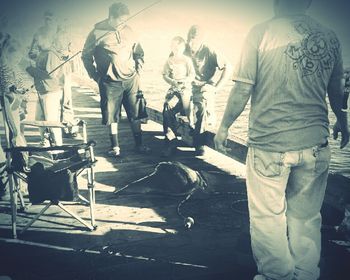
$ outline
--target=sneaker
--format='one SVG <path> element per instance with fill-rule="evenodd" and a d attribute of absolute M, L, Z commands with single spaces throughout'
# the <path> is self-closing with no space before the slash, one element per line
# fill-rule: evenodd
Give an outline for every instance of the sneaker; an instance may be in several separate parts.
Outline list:
<path fill-rule="evenodd" d="M 273 280 L 270 278 L 268 278 L 260 274 L 256 275 L 255 276 L 253 279 L 254 280 Z M 295 276 L 294 278 L 293 276 L 292 280 L 296 280 Z"/>
<path fill-rule="evenodd" d="M 113 147 L 112 149 L 108 151 L 108 155 L 111 157 L 118 157 L 119 159 L 120 155 L 120 147 L 116 146 L 118 147 Z"/>
<path fill-rule="evenodd" d="M 204 156 L 205 152 L 204 146 L 198 146 L 196 147 L 195 148 L 195 155 L 198 156 Z"/>
<path fill-rule="evenodd" d="M 77 140 L 83 140 L 83 135 L 78 132 L 74 132 L 72 133 L 71 134 L 71 138 Z"/>
<path fill-rule="evenodd" d="M 135 147 L 136 152 L 140 153 L 141 154 L 149 154 L 151 153 L 151 149 L 147 146 L 143 145 L 140 145 Z"/>
<path fill-rule="evenodd" d="M 256 275 L 253 279 L 254 280 L 267 280 L 267 278 L 262 275 L 258 274 L 260 275 Z"/>
<path fill-rule="evenodd" d="M 50 147 L 50 141 L 46 138 L 45 138 L 41 140 L 39 144 L 41 147 Z"/>
<path fill-rule="evenodd" d="M 68 133 L 64 132 L 62 135 L 63 138 L 70 139 L 75 139 L 82 138 L 82 136 L 77 132 Z"/>

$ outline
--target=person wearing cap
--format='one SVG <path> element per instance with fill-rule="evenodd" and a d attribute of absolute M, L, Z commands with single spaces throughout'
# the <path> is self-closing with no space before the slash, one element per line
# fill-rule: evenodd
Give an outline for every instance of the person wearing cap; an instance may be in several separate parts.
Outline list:
<path fill-rule="evenodd" d="M 200 156 L 204 154 L 204 147 L 207 142 L 206 136 L 206 132 L 209 126 L 215 124 L 215 114 L 214 110 L 216 93 L 220 91 L 227 82 L 232 73 L 232 66 L 224 57 L 211 47 L 205 44 L 205 33 L 202 27 L 194 25 L 189 28 L 185 53 L 192 59 L 196 75 L 192 85 L 192 93 L 194 121 L 193 141 L 196 151 L 196 155 Z M 215 75 L 219 72 L 218 79 L 214 80 Z"/>
<path fill-rule="evenodd" d="M 109 156 L 120 157 L 120 148 L 118 134 L 118 123 L 120 118 L 121 106 L 123 105 L 129 119 L 135 142 L 135 150 L 140 153 L 150 153 L 150 148 L 142 144 L 142 139 L 141 122 L 137 118 L 137 109 L 136 104 L 137 94 L 140 89 L 140 73 L 142 69 L 144 56 L 144 52 L 131 27 L 125 24 L 129 14 L 129 9 L 124 3 L 114 3 L 109 8 L 109 15 L 107 19 L 101 22 L 97 23 L 87 37 L 82 54 L 83 63 L 90 77 L 98 83 L 101 98 L 100 105 L 102 116 L 102 124 L 109 126 L 111 144 L 111 148 L 108 152 Z"/>
<path fill-rule="evenodd" d="M 46 11 L 44 14 L 44 24 L 34 35 L 28 55 L 34 62 L 35 65 L 27 68 L 28 73 L 34 78 L 34 82 L 35 88 L 39 94 L 39 98 L 36 109 L 36 120 L 45 120 L 60 123 L 61 119 L 61 101 L 63 94 L 63 68 L 59 68 L 53 74 L 48 74 L 64 61 L 64 57 L 56 50 L 54 43 L 57 33 L 57 20 L 54 14 L 50 11 Z M 62 145 L 62 133 L 61 128 L 50 128 L 50 137 L 53 145 Z M 40 128 L 41 142 L 43 146 L 51 145 L 46 137 L 44 128 Z"/>
<path fill-rule="evenodd" d="M 349 142 L 349 132 L 346 112 L 341 111 L 343 98 L 343 67 L 340 43 L 335 33 L 306 14 L 312 0 L 274 0 L 275 17 L 252 28 L 248 34 L 233 76 L 234 83 L 222 121 L 214 140 L 217 149 L 224 151 L 229 128 L 244 109 L 250 98 L 251 106 L 249 118 L 248 149 L 246 164 L 246 178 L 250 224 L 251 245 L 258 271 L 254 280 L 276 279 L 283 280 L 317 280 L 320 276 L 319 266 L 321 247 L 321 208 L 325 195 L 331 152 L 328 144 L 329 132 L 328 109 L 326 99 L 327 95 L 340 127 L 341 139 L 340 148 L 344 148 Z"/>

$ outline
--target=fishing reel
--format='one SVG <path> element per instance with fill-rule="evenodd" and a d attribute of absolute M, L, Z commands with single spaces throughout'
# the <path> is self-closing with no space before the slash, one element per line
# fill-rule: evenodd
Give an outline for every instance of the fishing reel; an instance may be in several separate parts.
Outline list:
<path fill-rule="evenodd" d="M 11 85 L 9 88 L 9 92 L 17 94 L 21 94 L 23 95 L 28 92 L 28 90 L 23 88 L 17 88 L 15 85 Z"/>

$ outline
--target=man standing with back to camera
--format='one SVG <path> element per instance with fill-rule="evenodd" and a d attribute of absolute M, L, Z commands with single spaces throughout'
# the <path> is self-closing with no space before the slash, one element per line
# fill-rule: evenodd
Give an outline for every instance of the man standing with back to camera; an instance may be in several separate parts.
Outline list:
<path fill-rule="evenodd" d="M 251 97 L 247 163 L 247 188 L 250 222 L 251 244 L 259 273 L 253 280 L 275 279 L 284 280 L 309 280 L 318 279 L 320 275 L 319 265 L 321 248 L 321 218 L 320 211 L 325 194 L 330 160 L 330 149 L 328 145 L 329 129 L 328 113 L 326 99 L 327 91 L 331 107 L 336 116 L 339 129 L 342 137 L 340 147 L 345 147 L 350 139 L 346 112 L 342 111 L 343 93 L 342 84 L 343 68 L 340 44 L 334 32 L 322 26 L 305 13 L 313 0 L 274 0 L 275 18 L 256 26 L 249 32 L 238 64 L 233 77 L 235 84 L 231 92 L 223 119 L 214 140 L 218 150 L 225 150 L 224 144 L 228 134 L 228 129 L 241 113 Z"/>
<path fill-rule="evenodd" d="M 98 83 L 101 99 L 100 104 L 102 115 L 102 123 L 109 126 L 110 131 L 111 147 L 108 153 L 114 157 L 120 157 L 120 149 L 118 135 L 118 124 L 122 105 L 123 105 L 129 119 L 135 142 L 135 150 L 140 153 L 149 153 L 150 149 L 146 146 L 142 145 L 141 126 L 141 122 L 136 119 L 137 110 L 136 103 L 137 93 L 139 89 L 139 73 L 142 68 L 144 53 L 141 45 L 137 42 L 135 34 L 129 26 L 125 24 L 129 14 L 129 9 L 124 3 L 114 3 L 109 8 L 109 18 L 96 24 L 86 40 L 82 54 L 82 59 L 85 67 L 90 77 Z"/>

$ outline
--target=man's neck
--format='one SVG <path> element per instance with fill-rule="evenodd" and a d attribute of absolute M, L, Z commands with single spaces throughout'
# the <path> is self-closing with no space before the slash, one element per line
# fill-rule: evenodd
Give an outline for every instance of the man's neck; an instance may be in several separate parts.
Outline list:
<path fill-rule="evenodd" d="M 194 55 L 195 55 L 202 49 L 204 44 L 202 44 L 196 49 L 198 50 L 191 50 L 191 54 Z"/>
<path fill-rule="evenodd" d="M 295 16 L 299 16 L 306 15 L 306 11 L 307 12 L 305 9 L 293 8 L 295 9 L 291 8 L 287 9 L 286 7 L 280 7 L 279 9 L 278 7 L 276 11 L 275 9 L 275 13 L 276 17 L 284 17 Z"/>
<path fill-rule="evenodd" d="M 173 52 L 173 59 L 182 59 L 184 56 L 185 55 L 181 53 L 177 54 L 174 54 Z"/>

